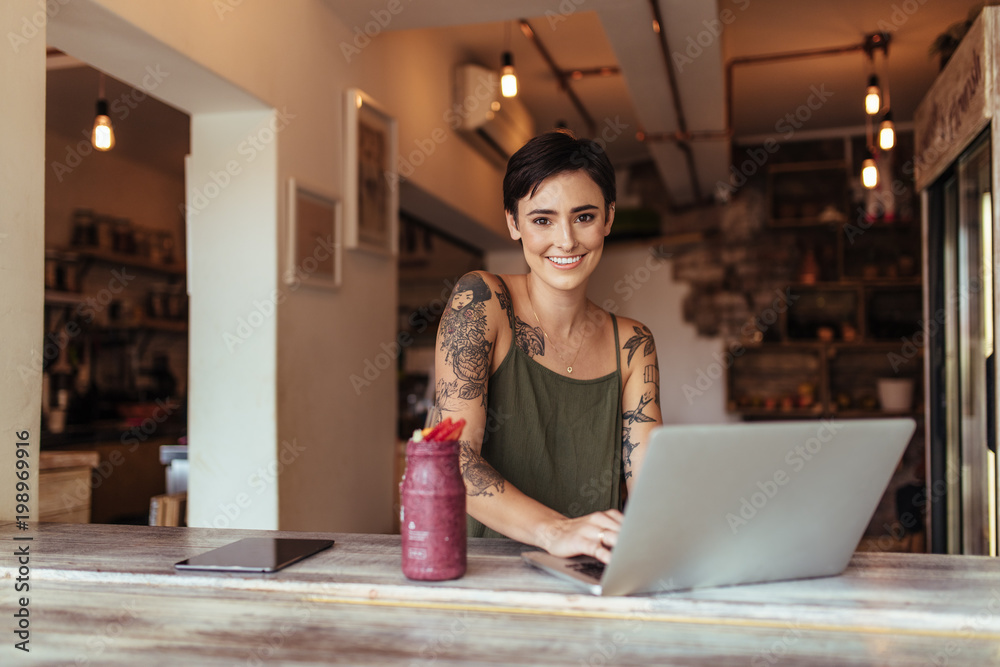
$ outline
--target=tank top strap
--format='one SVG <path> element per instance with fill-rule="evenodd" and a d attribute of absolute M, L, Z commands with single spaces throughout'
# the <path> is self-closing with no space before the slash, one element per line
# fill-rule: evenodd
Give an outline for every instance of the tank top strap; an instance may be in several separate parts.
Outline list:
<path fill-rule="evenodd" d="M 613 325 L 617 368 L 619 375 L 621 374 L 621 355 L 617 319 L 613 313 L 609 313 L 611 317 Z"/>
<path fill-rule="evenodd" d="M 508 313 L 508 319 L 511 332 L 515 331 L 514 309 L 512 299 L 512 294 L 504 279 L 498 274 L 494 274 L 501 284 L 504 290 L 510 297 L 510 307 Z"/>

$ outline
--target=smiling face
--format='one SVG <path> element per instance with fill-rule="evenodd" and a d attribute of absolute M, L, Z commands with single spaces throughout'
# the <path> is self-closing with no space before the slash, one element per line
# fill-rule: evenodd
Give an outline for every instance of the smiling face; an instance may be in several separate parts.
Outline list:
<path fill-rule="evenodd" d="M 531 270 L 537 277 L 560 289 L 572 289 L 584 285 L 601 257 L 605 238 L 610 232 L 614 216 L 613 203 L 609 202 L 609 212 L 605 215 L 605 202 L 600 187 L 583 171 L 578 170 L 556 174 L 542 181 L 535 192 L 517 201 L 517 219 L 508 211 L 506 215 L 509 232 L 513 239 L 522 241 L 524 255 Z"/>

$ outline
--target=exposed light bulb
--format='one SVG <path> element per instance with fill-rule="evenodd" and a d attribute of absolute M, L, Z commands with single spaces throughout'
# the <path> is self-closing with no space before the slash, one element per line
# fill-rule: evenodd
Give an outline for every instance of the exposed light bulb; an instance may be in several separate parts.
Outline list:
<path fill-rule="evenodd" d="M 92 143 L 95 149 L 102 151 L 107 151 L 114 147 L 115 143 L 114 130 L 110 119 L 108 115 L 108 108 L 107 101 L 103 99 L 99 99 L 97 103 L 97 113 L 92 132 Z"/>
<path fill-rule="evenodd" d="M 873 158 L 869 157 L 863 161 L 861 176 L 863 186 L 868 189 L 874 189 L 878 184 L 878 168 Z"/>
<path fill-rule="evenodd" d="M 889 150 L 893 148 L 895 141 L 895 135 L 891 112 L 887 112 L 880 126 L 879 133 L 879 147 L 883 150 Z"/>
<path fill-rule="evenodd" d="M 873 75 L 869 78 L 865 99 L 865 110 L 868 115 L 874 115 L 878 113 L 881 107 L 881 90 L 880 90 L 877 76 Z"/>
<path fill-rule="evenodd" d="M 502 60 L 503 64 L 501 74 L 501 94 L 505 97 L 515 97 L 517 94 L 517 81 L 512 62 L 512 54 L 508 51 L 503 53 Z"/>

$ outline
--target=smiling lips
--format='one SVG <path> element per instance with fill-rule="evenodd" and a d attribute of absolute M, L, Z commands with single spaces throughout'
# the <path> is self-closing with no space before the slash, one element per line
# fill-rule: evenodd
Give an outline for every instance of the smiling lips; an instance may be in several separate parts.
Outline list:
<path fill-rule="evenodd" d="M 546 257 L 550 262 L 561 268 L 568 268 L 577 265 L 582 259 L 582 255 L 576 255 L 578 256 L 566 257 L 553 257 L 555 256 Z"/>

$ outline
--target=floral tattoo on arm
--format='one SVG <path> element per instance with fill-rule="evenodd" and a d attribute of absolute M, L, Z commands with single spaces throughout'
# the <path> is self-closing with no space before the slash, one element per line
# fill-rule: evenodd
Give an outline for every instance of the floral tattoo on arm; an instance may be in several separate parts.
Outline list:
<path fill-rule="evenodd" d="M 441 321 L 441 350 L 445 351 L 445 362 L 450 364 L 458 380 L 454 393 L 457 398 L 468 400 L 480 398 L 482 405 L 486 406 L 486 388 L 492 344 L 486 337 L 487 331 L 485 302 L 492 298 L 492 292 L 480 275 L 473 273 L 463 277 L 455 287 L 449 306 Z"/>
<path fill-rule="evenodd" d="M 631 366 L 632 358 L 641 345 L 643 348 L 643 356 L 647 356 L 655 352 L 655 345 L 652 333 L 644 324 L 639 326 L 633 326 L 634 335 L 630 337 L 623 347 L 629 351 L 627 362 Z"/>

